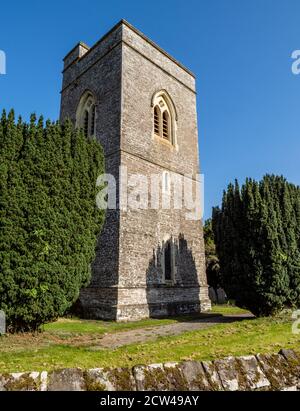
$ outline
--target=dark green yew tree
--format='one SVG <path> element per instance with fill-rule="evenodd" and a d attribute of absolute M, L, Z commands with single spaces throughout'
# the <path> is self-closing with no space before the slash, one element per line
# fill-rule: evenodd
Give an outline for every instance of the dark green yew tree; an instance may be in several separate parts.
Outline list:
<path fill-rule="evenodd" d="M 91 274 L 91 263 L 95 254 L 96 238 L 101 229 L 105 213 L 96 207 L 96 178 L 104 169 L 104 159 L 101 146 L 94 140 L 88 139 L 80 132 L 73 129 L 71 123 L 67 122 L 63 125 L 47 121 L 45 127 L 41 117 L 37 122 L 33 115 L 28 125 L 20 119 L 15 123 L 13 110 L 7 116 L 4 111 L 0 123 L 0 308 L 5 312 L 10 330 L 15 331 L 36 330 L 40 325 L 61 315 L 71 306 L 78 297 L 80 288 L 89 282 Z"/>
<path fill-rule="evenodd" d="M 222 207 L 213 209 L 213 224 L 217 253 L 219 257 L 222 283 L 229 298 L 235 300 L 237 305 L 249 309 L 256 315 L 271 315 L 287 307 L 300 306 L 300 188 L 287 182 L 282 176 L 266 175 L 259 183 L 249 178 L 240 189 L 238 183 L 230 184 L 223 196 Z"/>
<path fill-rule="evenodd" d="M 214 288 L 216 292 L 220 284 L 220 269 L 218 256 L 216 254 L 216 248 L 214 240 L 214 236 L 212 228 L 212 220 L 208 218 L 205 222 L 203 229 L 205 248 L 206 271 L 207 281 L 209 286 Z"/>

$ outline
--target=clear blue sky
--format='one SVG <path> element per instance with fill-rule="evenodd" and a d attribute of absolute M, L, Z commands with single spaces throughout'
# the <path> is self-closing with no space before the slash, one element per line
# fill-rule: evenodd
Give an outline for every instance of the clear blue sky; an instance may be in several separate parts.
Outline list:
<path fill-rule="evenodd" d="M 53 119 L 58 119 L 60 97 L 62 58 L 80 39 L 91 46 L 121 18 L 125 18 L 194 72 L 197 76 L 199 132 L 201 168 L 205 176 L 205 216 L 209 217 L 212 206 L 220 203 L 222 192 L 229 182 L 237 178 L 242 181 L 247 175 L 259 179 L 265 172 L 283 174 L 292 182 L 300 184 L 300 77 L 291 73 L 291 52 L 300 48 L 300 0 L 153 0 L 149 1 L 133 0 L 87 1 L 67 0 L 36 1 L 35 0 L 2 2 L 0 14 L 0 48 L 7 54 L 7 76 L 0 76 L 0 109 L 12 107 L 26 119 L 32 111 Z"/>

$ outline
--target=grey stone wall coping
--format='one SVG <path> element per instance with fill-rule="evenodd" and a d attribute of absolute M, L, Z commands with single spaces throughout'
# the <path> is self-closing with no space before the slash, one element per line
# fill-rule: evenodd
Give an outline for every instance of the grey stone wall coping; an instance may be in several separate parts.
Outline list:
<path fill-rule="evenodd" d="M 77 368 L 69 368 L 51 371 L 0 374 L 0 391 L 258 391 L 300 391 L 300 356 L 295 351 L 282 349 L 278 354 L 261 354 L 236 357 L 230 357 L 213 361 L 185 361 L 180 363 L 172 362 L 162 364 L 138 365 L 131 368 L 99 368 L 84 370 Z"/>

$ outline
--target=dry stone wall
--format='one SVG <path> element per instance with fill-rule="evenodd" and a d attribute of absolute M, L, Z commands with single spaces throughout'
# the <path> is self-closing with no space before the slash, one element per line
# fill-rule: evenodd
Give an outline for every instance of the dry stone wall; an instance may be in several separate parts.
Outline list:
<path fill-rule="evenodd" d="M 57 370 L 49 372 L 40 372 L 4 374 L 0 375 L 0 391 L 131 391 L 233 391 L 300 391 L 300 356 L 291 350 L 282 350 L 277 354 L 259 354 L 255 356 L 229 357 L 221 360 L 200 362 L 196 361 L 187 361 L 179 363 L 171 363 L 136 366 L 132 368 L 99 369 L 82 370 L 78 368 Z"/>

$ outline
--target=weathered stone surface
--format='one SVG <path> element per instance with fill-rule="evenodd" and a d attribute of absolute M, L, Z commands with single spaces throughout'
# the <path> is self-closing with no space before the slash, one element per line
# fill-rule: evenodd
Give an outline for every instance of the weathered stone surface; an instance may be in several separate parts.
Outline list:
<path fill-rule="evenodd" d="M 289 351 L 282 354 L 273 354 L 237 357 L 229 357 L 221 360 L 200 362 L 196 361 L 187 361 L 180 363 L 171 362 L 163 364 L 142 365 L 129 368 L 104 369 L 100 368 L 83 371 L 75 368 L 51 371 L 47 379 L 47 372 L 17 373 L 0 375 L 0 391 L 80 391 L 84 390 L 93 391 L 170 391 L 185 390 L 210 391 L 265 390 L 288 391 L 300 391 L 300 378 L 299 373 L 300 359 L 295 352 Z"/>
<path fill-rule="evenodd" d="M 234 357 L 228 357 L 228 358 L 221 360 L 214 361 L 214 365 L 217 372 L 219 376 L 223 386 L 226 391 L 237 391 L 239 388 L 239 374 L 237 369 L 237 365 Z"/>
<path fill-rule="evenodd" d="M 43 373 L 35 372 L 29 373 L 20 373 L 4 374 L 0 375 L 0 391 L 46 391 L 47 376 L 47 372 L 41 372 Z"/>
<path fill-rule="evenodd" d="M 86 386 L 82 370 L 74 368 L 64 369 L 50 372 L 48 376 L 48 380 L 47 391 L 86 391 Z"/>
<path fill-rule="evenodd" d="M 103 368 L 98 368 L 96 369 L 92 369 L 88 370 L 84 373 L 84 377 L 87 391 L 113 391 L 116 389 L 115 388 L 108 378 L 108 373 L 103 370 Z"/>
<path fill-rule="evenodd" d="M 88 391 L 136 391 L 136 385 L 131 369 L 126 368 L 106 369 L 100 368 L 102 369 L 92 369 L 85 372 L 84 375 L 86 386 Z"/>
<path fill-rule="evenodd" d="M 96 105 L 95 135 L 104 148 L 106 172 L 114 176 L 117 184 L 117 209 L 107 211 L 105 223 L 98 241 L 91 284 L 81 292 L 77 308 L 83 317 L 114 319 L 119 321 L 136 320 L 147 317 L 171 316 L 208 310 L 210 306 L 205 270 L 205 261 L 202 222 L 185 217 L 188 211 L 184 201 L 182 208 L 163 208 L 160 200 L 159 207 L 134 210 L 120 208 L 120 193 L 133 191 L 123 179 L 125 172 L 120 175 L 119 166 L 126 167 L 128 178 L 138 175 L 145 176 L 150 188 L 151 176 L 159 176 L 160 194 L 162 177 L 168 172 L 170 177 L 188 176 L 195 189 L 199 170 L 195 80 L 194 76 L 129 24 L 122 21 L 91 48 L 83 44 L 77 45 L 65 58 L 60 118 L 64 121 L 68 116 L 75 124 L 77 109 L 82 97 L 87 90 L 92 94 Z M 176 142 L 171 143 L 153 134 L 153 96 L 162 89 L 167 92 L 178 114 L 175 115 Z M 165 281 L 164 270 L 164 246 L 172 237 L 172 282 Z M 152 197 L 148 194 L 148 207 Z"/>
<path fill-rule="evenodd" d="M 169 385 L 171 390 L 174 391 L 184 391 L 189 389 L 188 381 L 183 373 L 179 363 L 171 362 L 167 363 L 163 364 L 164 371 L 166 375 L 170 385 Z"/>
<path fill-rule="evenodd" d="M 300 355 L 299 355 L 293 350 L 282 349 L 279 353 L 281 355 L 285 358 L 288 363 L 290 368 L 293 369 L 294 374 L 299 380 L 300 376 Z"/>
<path fill-rule="evenodd" d="M 148 366 L 138 366 L 134 367 L 133 371 L 135 380 L 137 385 L 137 391 L 151 391 L 155 390 L 166 391 L 171 389 L 170 381 L 166 373 L 162 364 L 153 364 Z"/>
<path fill-rule="evenodd" d="M 224 290 L 225 289 L 219 288 L 217 290 L 217 302 L 220 304 L 225 304 L 227 301 L 227 296 Z"/>
<path fill-rule="evenodd" d="M 270 386 L 270 383 L 266 377 L 255 356 L 245 356 L 239 357 L 236 360 L 238 372 L 239 390 L 254 390 L 258 389 L 267 388 Z"/>
<path fill-rule="evenodd" d="M 293 375 L 294 379 L 294 381 L 297 381 L 297 386 L 300 390 L 300 355 L 296 353 L 296 352 L 292 350 L 291 350 L 284 349 L 280 350 L 279 354 L 285 356 L 283 357 L 287 360 L 289 367 L 289 369 Z"/>
<path fill-rule="evenodd" d="M 118 392 L 120 390 L 123 391 L 135 391 L 136 389 L 136 384 L 131 369 L 123 368 L 119 368 L 115 369 L 112 369 L 108 371 L 108 377 L 110 381 Z"/>
<path fill-rule="evenodd" d="M 203 361 L 205 362 L 202 362 L 203 369 L 204 367 L 205 374 L 210 385 L 212 391 L 220 391 L 224 390 L 224 388 L 214 362 L 207 361 Z"/>
<path fill-rule="evenodd" d="M 299 357 L 294 350 L 288 349 L 281 349 L 279 352 L 280 355 L 284 356 L 287 361 L 296 362 L 298 363 L 300 359 Z"/>
<path fill-rule="evenodd" d="M 269 387 L 270 384 L 259 365 L 255 356 L 246 356 L 242 357 L 230 357 L 220 360 L 216 360 L 207 371 L 211 378 L 213 369 L 218 376 L 225 391 L 250 390 L 259 389 Z M 215 382 L 219 381 L 215 374 Z"/>
<path fill-rule="evenodd" d="M 297 379 L 294 373 L 294 370 L 289 365 L 286 359 L 283 355 L 275 354 L 259 354 L 256 356 L 263 371 L 270 383 L 270 389 L 274 390 L 278 390 L 282 387 L 292 387 L 297 383 Z"/>
<path fill-rule="evenodd" d="M 189 390 L 198 391 L 208 391 L 212 390 L 212 389 L 206 375 L 203 367 L 201 363 L 196 361 L 187 361 L 180 364 L 179 366 L 187 382 Z"/>

